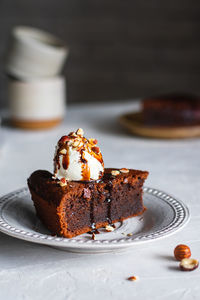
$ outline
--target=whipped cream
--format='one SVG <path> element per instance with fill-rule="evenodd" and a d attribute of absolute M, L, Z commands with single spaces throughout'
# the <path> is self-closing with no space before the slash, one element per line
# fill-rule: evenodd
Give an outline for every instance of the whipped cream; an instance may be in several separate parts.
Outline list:
<path fill-rule="evenodd" d="M 71 132 L 69 135 L 61 137 L 57 144 L 54 159 L 54 177 L 58 179 L 64 179 L 68 181 L 83 181 L 98 180 L 103 176 L 104 172 L 104 164 L 101 152 L 97 144 L 97 139 L 86 139 L 83 135 L 83 131 L 80 127 L 76 132 Z"/>

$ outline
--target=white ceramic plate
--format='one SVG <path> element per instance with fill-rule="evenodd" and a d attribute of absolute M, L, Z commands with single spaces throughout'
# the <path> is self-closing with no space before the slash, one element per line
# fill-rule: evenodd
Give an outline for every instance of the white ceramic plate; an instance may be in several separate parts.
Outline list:
<path fill-rule="evenodd" d="M 144 203 L 147 209 L 142 216 L 131 218 L 120 223 L 116 223 L 116 229 L 112 232 L 107 232 L 103 228 L 93 241 L 90 234 L 84 234 L 71 239 L 52 236 L 48 231 L 41 223 L 37 217 L 35 211 L 28 189 L 26 188 L 21 189 L 0 198 L 0 230 L 4 233 L 20 239 L 40 244 L 43 244 L 64 250 L 83 253 L 104 252 L 112 251 L 127 248 L 136 244 L 155 240 L 166 236 L 173 233 L 183 227 L 189 221 L 189 210 L 182 202 L 165 193 L 152 188 L 144 187 Z"/>

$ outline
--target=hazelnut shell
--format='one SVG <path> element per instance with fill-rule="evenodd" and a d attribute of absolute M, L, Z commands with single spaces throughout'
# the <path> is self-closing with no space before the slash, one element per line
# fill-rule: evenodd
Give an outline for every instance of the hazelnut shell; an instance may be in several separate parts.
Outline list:
<path fill-rule="evenodd" d="M 198 260 L 191 258 L 184 258 L 186 259 L 182 259 L 179 266 L 181 267 L 179 268 L 183 271 L 192 271 L 196 269 L 197 267 L 198 269 L 199 264 Z"/>
<path fill-rule="evenodd" d="M 176 260 L 180 261 L 185 258 L 189 258 L 191 256 L 191 252 L 190 248 L 187 245 L 181 244 L 177 246 L 176 247 L 174 250 L 174 255 L 176 259 Z"/>

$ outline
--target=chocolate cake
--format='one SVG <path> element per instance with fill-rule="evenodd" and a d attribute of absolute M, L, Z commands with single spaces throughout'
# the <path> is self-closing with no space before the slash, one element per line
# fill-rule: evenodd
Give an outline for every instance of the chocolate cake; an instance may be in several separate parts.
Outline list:
<path fill-rule="evenodd" d="M 38 216 L 44 224 L 50 231 L 54 235 L 70 238 L 89 231 L 94 231 L 99 228 L 143 213 L 145 209 L 142 198 L 143 191 L 142 188 L 144 181 L 148 175 L 147 171 L 132 170 L 124 169 L 105 169 L 104 174 L 100 179 L 88 181 L 68 181 L 64 184 L 50 172 L 41 170 L 35 171 L 28 180 L 28 184 L 34 204 Z"/>
<path fill-rule="evenodd" d="M 176 94 L 174 95 L 168 95 L 146 99 L 145 98 L 142 104 L 142 111 L 143 121 L 145 125 L 154 126 L 191 126 L 200 124 L 200 98 L 195 96 L 189 95 L 180 95 Z"/>
<path fill-rule="evenodd" d="M 57 144 L 54 159 L 54 173 L 40 170 L 34 172 L 28 180 L 28 184 L 36 210 L 37 214 L 41 220 L 51 232 L 52 234 L 69 238 L 92 230 L 94 231 L 101 227 L 117 222 L 136 215 L 142 214 L 145 209 L 143 205 L 142 196 L 142 188 L 144 181 L 148 177 L 148 172 L 134 170 L 130 170 L 123 168 L 119 170 L 115 169 L 104 169 L 104 163 L 100 149 L 97 145 L 98 141 L 95 139 L 88 139 L 83 136 L 83 131 L 80 127 L 77 131 L 61 137 Z"/>

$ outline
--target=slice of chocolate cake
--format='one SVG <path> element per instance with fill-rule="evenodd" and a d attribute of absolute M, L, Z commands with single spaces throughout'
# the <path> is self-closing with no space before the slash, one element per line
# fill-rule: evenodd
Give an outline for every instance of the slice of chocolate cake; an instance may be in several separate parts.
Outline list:
<path fill-rule="evenodd" d="M 28 184 L 36 210 L 37 214 L 46 227 L 49 229 L 52 234 L 69 238 L 119 221 L 142 214 L 145 210 L 142 199 L 142 188 L 144 181 L 148 176 L 148 172 L 144 171 L 123 169 L 119 170 L 109 169 L 105 169 L 104 175 L 100 180 L 87 182 L 75 181 L 69 181 L 65 186 L 60 186 L 58 179 L 52 179 L 52 174 L 46 171 L 38 170 L 33 173 L 28 180 Z"/>
<path fill-rule="evenodd" d="M 148 175 L 147 171 L 129 170 L 124 168 L 119 170 L 115 169 L 104 169 L 104 164 L 101 152 L 96 139 L 86 139 L 83 135 L 83 130 L 79 128 L 76 132 L 72 132 L 68 135 L 63 137 L 58 141 L 54 158 L 54 174 L 44 171 L 39 170 L 34 172 L 28 180 L 28 184 L 37 213 L 41 220 L 52 233 L 61 236 L 70 238 L 75 236 L 125 219 L 137 215 L 142 214 L 145 209 L 143 205 L 142 196 L 142 188 L 144 181 Z"/>

